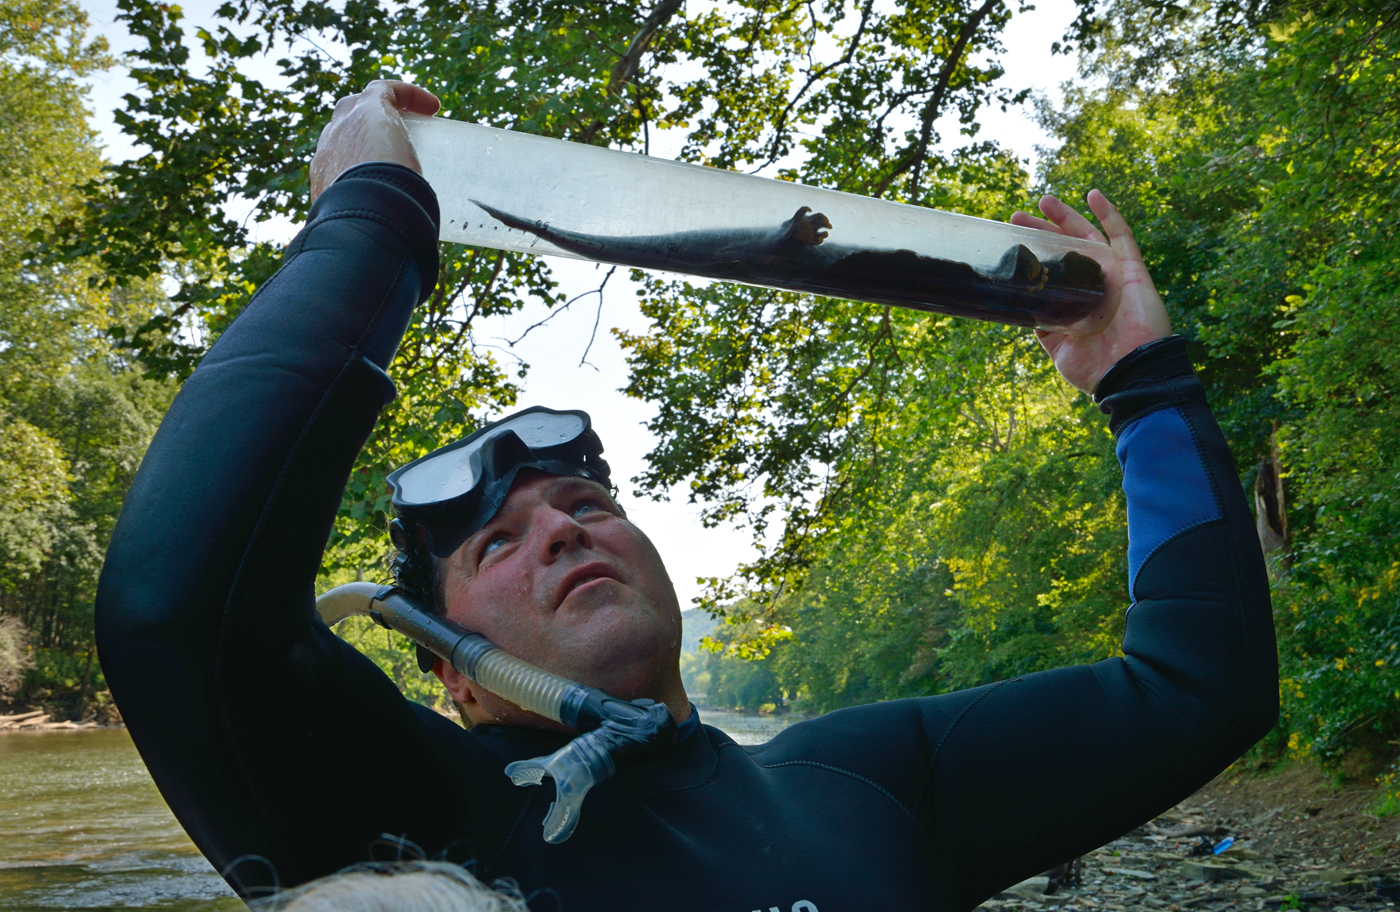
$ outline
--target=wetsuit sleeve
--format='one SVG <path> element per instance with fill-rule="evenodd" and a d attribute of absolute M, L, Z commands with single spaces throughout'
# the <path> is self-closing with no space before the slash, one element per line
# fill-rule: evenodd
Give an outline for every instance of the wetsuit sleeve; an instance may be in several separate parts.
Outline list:
<path fill-rule="evenodd" d="M 1267 577 L 1259 543 L 1232 459 L 1186 355 L 1186 340 L 1172 337 L 1137 350 L 1106 375 L 1097 396 L 1115 434 L 1128 510 L 1130 605 L 1121 657 L 1021 677 L 968 691 L 831 713 L 809 737 L 822 748 L 831 765 L 866 779 L 913 819 L 930 854 L 931 876 L 953 910 L 971 909 L 1003 888 L 1106 843 L 1181 801 L 1228 766 L 1275 724 L 1278 705 L 1276 654 Z M 782 761 L 779 750 L 759 762 Z"/>
<path fill-rule="evenodd" d="M 1116 438 L 1128 509 L 1130 605 L 1121 658 L 1019 678 L 971 693 L 951 705 L 924 704 L 923 727 L 931 750 L 927 787 L 916 810 L 928 820 L 958 908 L 971 908 L 995 891 L 1105 843 L 1171 807 L 1220 773 L 1276 723 L 1278 705 L 1276 652 L 1267 577 L 1260 546 L 1231 455 L 1187 358 L 1185 340 L 1178 337 L 1145 346 L 1109 372 L 1096 393 Z"/>
<path fill-rule="evenodd" d="M 295 884 L 365 858 L 370 843 L 383 832 L 441 846 L 450 814 L 386 785 L 407 772 L 442 780 L 435 746 L 452 724 L 411 706 L 373 665 L 334 636 L 314 615 L 314 579 L 352 463 L 395 388 L 385 373 L 415 306 L 432 290 L 437 275 L 437 204 L 425 180 L 403 166 L 375 163 L 351 169 L 319 198 L 277 272 L 215 344 L 180 392 L 147 452 L 122 511 L 102 572 L 96 606 L 97 637 L 103 668 L 133 738 L 168 803 L 196 843 L 222 872 L 238 858 L 257 859 L 225 873 L 244 896 L 272 883 Z"/>

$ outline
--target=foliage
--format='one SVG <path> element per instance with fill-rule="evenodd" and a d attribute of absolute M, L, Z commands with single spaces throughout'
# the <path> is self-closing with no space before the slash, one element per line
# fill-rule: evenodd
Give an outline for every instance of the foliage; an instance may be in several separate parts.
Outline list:
<path fill-rule="evenodd" d="M 58 220 L 81 208 L 82 187 L 100 172 L 101 158 L 85 119 L 83 78 L 110 64 L 104 40 L 86 41 L 87 16 L 70 0 L 26 0 L 0 10 L 0 119 L 7 137 L 0 158 L 7 179 L 0 200 L 0 614 L 27 628 L 36 661 L 24 685 L 31 691 L 89 685 L 101 676 L 91 668 L 91 609 L 101 557 L 132 475 L 173 390 L 170 384 L 143 377 L 107 342 L 106 329 L 113 321 L 149 315 L 167 304 L 157 282 L 148 281 L 101 282 L 100 266 L 89 259 L 49 262 L 40 255 L 40 237 Z M 76 662 L 80 671 L 70 676 L 60 670 Z"/>
<path fill-rule="evenodd" d="M 1076 95 L 1069 110 L 1046 118 L 1066 140 L 1046 174 L 1051 186 L 1068 190 L 1102 185 L 1134 220 L 1178 326 L 1201 342 L 1196 352 L 1218 413 L 1248 480 L 1267 459 L 1271 436 L 1280 445 L 1292 542 L 1274 563 L 1286 721 L 1295 751 L 1330 760 L 1349 748 L 1378 746 L 1400 728 L 1400 680 L 1396 671 L 1397 550 L 1400 521 L 1392 491 L 1400 474 L 1395 347 L 1400 340 L 1400 311 L 1395 306 L 1399 250 L 1386 214 L 1394 207 L 1397 186 L 1396 81 L 1400 73 L 1400 7 L 1393 3 L 1354 5 L 1299 3 L 1273 9 L 1260 28 L 1204 48 L 1171 50 L 1173 42 L 1208 20 L 1198 17 L 1158 43 L 1159 58 L 1174 65 L 1143 86 Z"/>
<path fill-rule="evenodd" d="M 715 619 L 700 611 L 690 611 L 685 615 L 681 662 L 682 678 L 688 694 L 695 695 L 704 706 L 744 711 L 772 711 L 785 704 L 786 696 L 777 679 L 776 662 L 781 647 L 761 657 L 744 658 L 727 652 L 727 647 L 735 638 L 733 628 L 717 627 Z"/>
<path fill-rule="evenodd" d="M 18 619 L 10 617 L 0 617 L 0 697 L 8 697 L 20 683 L 24 674 L 33 664 L 32 658 L 29 654 L 27 632 L 24 626 Z"/>
<path fill-rule="evenodd" d="M 57 442 L 27 422 L 0 415 L 0 588 L 9 591 L 40 570 L 57 534 L 53 514 L 63 512 L 70 499 L 68 465 Z"/>
<path fill-rule="evenodd" d="M 1061 110 L 1041 103 L 1041 122 L 1058 138 L 1037 181 L 1068 200 L 1098 186 L 1117 202 L 1134 226 L 1178 330 L 1186 333 L 1249 490 L 1262 470 L 1282 469 L 1290 540 L 1271 558 L 1282 654 L 1285 719 L 1295 749 L 1329 760 L 1350 747 L 1380 744 L 1400 729 L 1396 481 L 1400 479 L 1400 435 L 1396 435 L 1397 253 L 1389 220 L 1397 195 L 1395 109 L 1400 9 L 1395 4 L 1114 2 L 1084 5 L 1071 39 L 1100 88 L 1072 87 Z M 734 289 L 691 290 L 652 281 L 646 303 L 652 331 L 623 339 L 632 352 L 633 394 L 658 403 L 660 446 L 642 483 L 653 489 L 686 479 L 712 522 L 736 517 L 752 524 L 766 549 L 757 563 L 712 586 L 705 605 L 744 629 L 792 631 L 777 659 L 779 684 L 823 708 L 974 684 L 1027 670 L 1112 654 L 1120 631 L 1125 541 L 1109 441 L 1086 402 L 1059 396 L 1029 344 L 1007 345 L 1005 330 L 938 326 L 934 320 Z M 950 177 L 940 205 L 998 218 L 1027 194 L 1010 173 L 981 183 L 969 204 L 965 168 Z"/>

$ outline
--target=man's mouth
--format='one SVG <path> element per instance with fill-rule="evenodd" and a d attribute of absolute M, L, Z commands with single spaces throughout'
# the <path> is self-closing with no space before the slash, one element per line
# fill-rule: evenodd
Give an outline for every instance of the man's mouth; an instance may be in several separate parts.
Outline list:
<path fill-rule="evenodd" d="M 575 569 L 566 576 L 560 588 L 558 600 L 560 604 L 575 591 L 583 587 L 603 579 L 618 581 L 618 574 L 609 566 L 600 562 L 592 562 Z"/>

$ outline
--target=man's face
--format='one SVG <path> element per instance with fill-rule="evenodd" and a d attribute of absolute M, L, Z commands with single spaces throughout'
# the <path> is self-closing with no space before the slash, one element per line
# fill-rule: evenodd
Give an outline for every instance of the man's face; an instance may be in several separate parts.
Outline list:
<path fill-rule="evenodd" d="M 443 578 L 446 615 L 514 655 L 543 668 L 626 699 L 648 697 L 688 711 L 678 673 L 681 627 L 678 600 L 660 557 L 650 540 L 625 517 L 603 486 L 583 478 L 522 472 L 498 513 L 447 560 Z M 482 718 L 502 717 L 501 706 L 478 692 L 475 697 L 490 711 Z"/>

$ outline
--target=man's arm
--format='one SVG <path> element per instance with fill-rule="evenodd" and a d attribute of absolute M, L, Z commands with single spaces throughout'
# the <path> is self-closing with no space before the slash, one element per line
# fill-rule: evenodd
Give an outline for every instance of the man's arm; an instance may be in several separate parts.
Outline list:
<path fill-rule="evenodd" d="M 1117 438 L 1129 525 L 1129 608 L 1122 658 L 1024 676 L 974 690 L 841 711 L 794 729 L 755 757 L 761 763 L 781 762 L 802 754 L 868 779 L 915 821 L 928 841 L 930 876 L 954 910 L 972 908 L 1004 887 L 1095 848 L 1157 815 L 1208 782 L 1274 726 L 1278 704 L 1276 654 L 1267 577 L 1253 522 L 1231 457 L 1186 355 L 1186 340 L 1167 336 L 1171 328 L 1127 224 L 1097 190 L 1088 198 L 1110 235 L 1106 240 L 1081 216 L 1051 197 L 1041 204 L 1055 225 L 1020 214 L 1015 223 L 1112 243 L 1123 267 L 1118 315 L 1106 331 L 1091 337 L 1039 334 L 1064 377 L 1082 390 L 1094 390 Z"/>
<path fill-rule="evenodd" d="M 276 275 L 263 286 L 182 389 L 144 459 L 126 503 L 104 566 L 97 602 L 97 636 L 105 673 L 138 747 L 168 802 L 200 848 L 222 870 L 237 858 L 256 855 L 270 863 L 285 886 L 364 859 L 370 843 L 385 831 L 439 849 L 461 823 L 441 810 L 456 803 L 446 783 L 437 808 L 407 800 L 403 791 L 383 785 L 407 774 L 434 777 L 447 722 L 414 710 L 381 673 L 314 618 L 313 587 L 322 552 L 354 459 L 394 388 L 385 372 L 415 305 L 432 290 L 437 273 L 437 205 L 426 181 L 401 164 L 371 163 L 349 169 L 320 196 Z M 268 884 L 273 875 L 255 863 L 226 875 L 242 893 Z"/>
<path fill-rule="evenodd" d="M 1121 658 L 1014 679 L 991 687 L 923 702 L 921 725 L 929 751 L 928 776 L 917 806 L 933 836 L 958 908 L 971 908 L 1001 888 L 1105 843 L 1171 807 L 1217 775 L 1272 727 L 1277 717 L 1277 663 L 1267 577 L 1252 520 L 1230 454 L 1186 357 L 1184 338 L 1157 341 L 1128 357 L 1103 379 L 1099 397 L 1116 435 L 1128 506 L 1130 607 Z"/>

